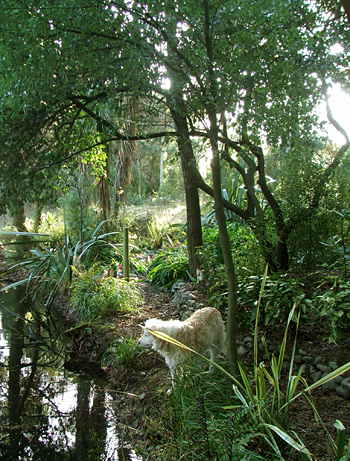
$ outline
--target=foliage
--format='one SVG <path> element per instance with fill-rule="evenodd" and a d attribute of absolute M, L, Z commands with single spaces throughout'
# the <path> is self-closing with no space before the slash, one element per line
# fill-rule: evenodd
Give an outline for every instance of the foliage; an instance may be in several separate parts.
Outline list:
<path fill-rule="evenodd" d="M 330 268 L 326 269 L 315 273 L 307 273 L 302 277 L 297 277 L 290 273 L 279 275 L 275 274 L 267 276 L 265 282 L 265 289 L 262 295 L 259 312 L 259 317 L 261 324 L 273 326 L 285 322 L 291 305 L 296 302 L 301 310 L 303 322 L 321 322 L 323 326 L 329 328 L 329 340 L 334 343 L 340 340 L 342 330 L 348 328 L 350 324 L 350 288 L 349 281 L 333 271 L 331 275 L 326 275 Z M 238 299 L 244 313 L 249 313 L 251 319 L 244 319 L 251 322 L 255 317 L 257 309 L 257 302 L 259 291 L 263 277 L 258 275 L 239 280 L 239 289 Z"/>
<path fill-rule="evenodd" d="M 73 268 L 81 268 L 93 264 L 96 260 L 103 261 L 107 264 L 111 264 L 111 269 L 114 269 L 113 263 L 117 264 L 115 260 L 121 251 L 119 247 L 110 243 L 105 240 L 108 235 L 100 233 L 103 222 L 97 226 L 93 233 L 91 239 L 82 243 L 79 241 L 75 244 L 71 243 L 67 235 L 63 244 L 58 244 L 53 248 L 34 240 L 31 243 L 33 248 L 30 252 L 31 256 L 18 263 L 11 267 L 10 271 L 25 267 L 29 272 L 28 277 L 12 284 L 7 288 L 11 288 L 20 285 L 27 285 L 27 292 L 33 299 L 39 302 L 43 302 L 48 309 L 57 295 L 66 291 L 70 284 Z M 21 233 L 25 236 L 31 237 L 38 234 L 26 233 Z M 31 241 L 26 240 L 23 244 L 28 245 Z M 49 240 L 48 236 L 44 236 L 45 240 Z M 5 233 L 8 234 L 18 234 L 16 233 Z"/>
<path fill-rule="evenodd" d="M 141 300 L 140 292 L 134 284 L 125 280 L 109 276 L 107 271 L 99 264 L 94 264 L 89 270 L 80 272 L 76 270 L 71 286 L 71 291 L 69 299 L 69 304 L 78 315 L 82 321 L 90 322 L 97 317 L 101 316 L 122 314 L 129 311 L 135 310 Z"/>
<path fill-rule="evenodd" d="M 151 283 L 160 286 L 168 287 L 172 285 L 177 281 L 181 279 L 188 279 L 188 259 L 184 246 L 179 246 L 177 247 L 170 247 L 160 251 L 150 264 L 148 270 L 149 270 L 148 277 Z"/>
<path fill-rule="evenodd" d="M 295 300 L 300 304 L 305 298 L 304 286 L 302 281 L 289 275 L 273 274 L 266 277 L 265 288 L 261 300 L 259 312 L 259 317 L 261 324 L 268 325 L 274 325 L 284 323 L 287 319 L 292 305 Z M 251 276 L 239 279 L 239 294 L 238 296 L 240 305 L 247 307 L 247 305 L 250 307 L 249 311 L 251 316 L 251 320 L 255 319 L 257 308 L 257 300 L 259 296 L 260 287 L 264 276 Z"/>
<path fill-rule="evenodd" d="M 42 214 L 42 218 L 41 223 L 38 230 L 39 233 L 46 234 L 50 235 L 50 246 L 54 247 L 64 241 L 64 225 L 63 214 L 62 210 L 57 210 L 57 212 L 52 212 L 48 211 Z"/>
<path fill-rule="evenodd" d="M 63 210 L 67 234 L 68 233 L 72 241 L 78 241 L 89 240 L 94 233 L 95 228 L 101 221 L 101 215 L 98 204 L 97 204 L 92 195 L 91 189 L 87 188 L 87 184 L 84 186 L 79 183 L 78 187 L 74 187 L 69 191 L 67 191 L 61 199 L 60 203 Z"/>
<path fill-rule="evenodd" d="M 157 216 L 155 217 L 153 216 L 150 221 L 147 225 L 148 236 L 150 244 L 153 249 L 159 249 L 163 247 L 168 245 L 172 246 L 179 238 L 183 233 L 184 225 L 180 224 L 173 224 L 169 225 L 165 219 L 161 219 Z"/>
<path fill-rule="evenodd" d="M 239 414 L 230 413 L 223 408 L 233 402 L 232 382 L 226 375 L 216 372 L 212 372 L 209 378 L 208 372 L 196 363 L 184 367 L 184 372 L 180 379 L 176 380 L 171 396 L 171 403 L 168 420 L 166 426 L 169 437 L 163 459 L 199 459 L 208 461 L 213 459 L 228 460 L 259 460 L 263 458 L 253 451 L 253 447 L 248 444 L 251 438 L 250 428 L 242 422 Z"/>
<path fill-rule="evenodd" d="M 219 309 L 224 309 L 227 303 L 226 296 L 227 288 L 227 284 L 224 263 L 220 245 L 218 227 L 204 227 L 203 232 L 203 249 L 198 249 L 198 254 L 200 263 L 200 267 L 204 272 L 204 276 L 207 283 L 209 303 Z M 232 221 L 228 226 L 231 249 L 237 273 L 237 278 L 245 280 L 251 277 L 257 277 L 262 271 L 264 266 L 264 262 L 255 237 L 248 227 Z"/>
<path fill-rule="evenodd" d="M 278 196 L 265 173 L 266 142 L 280 161 L 291 159 L 290 169 L 319 149 L 314 142 L 320 132 L 314 109 L 327 92 L 322 83 L 348 82 L 348 52 L 349 28 L 342 18 L 325 15 L 321 4 L 303 1 L 290 5 L 290 1 L 276 2 L 257 1 L 254 5 L 246 2 L 199 2 L 188 0 L 178 5 L 167 0 L 160 5 L 148 0 L 142 3 L 124 1 L 108 5 L 94 3 L 87 8 L 83 0 L 74 0 L 68 8 L 65 1 L 58 0 L 53 9 L 46 0 L 39 7 L 28 4 L 20 8 L 12 2 L 0 27 L 3 39 L 0 75 L 3 93 L 0 110 L 0 139 L 6 152 L 1 161 L 1 187 L 5 190 L 6 201 L 14 204 L 24 195 L 33 201 L 33 190 L 57 188 L 57 179 L 62 176 L 62 165 L 82 170 L 88 160 L 102 176 L 106 162 L 106 148 L 111 142 L 121 146 L 133 137 L 148 143 L 153 139 L 171 139 L 170 152 L 174 158 L 175 140 L 186 133 L 196 152 L 198 143 L 203 151 L 214 138 L 222 151 L 221 160 L 244 187 L 235 190 L 245 197 L 226 192 L 231 204 L 230 211 L 250 225 L 272 266 L 277 245 L 266 237 L 266 227 L 272 223 L 280 242 L 287 242 L 288 234 L 313 213 L 326 193 L 325 187 L 346 150 L 338 151 L 330 163 L 308 161 L 301 183 L 305 186 L 310 172 L 311 187 L 302 189 L 303 213 L 284 213 L 284 205 L 290 197 Z M 176 110 L 188 123 L 187 133 L 175 131 L 171 117 Z M 204 191 L 211 192 L 211 185 L 202 182 L 200 172 L 196 169 L 197 182 Z M 287 248 L 275 265 L 287 269 Z M 197 159 L 183 159 L 183 168 L 195 168 Z M 333 44 L 345 45 L 340 53 L 334 53 Z M 130 118 L 130 107 L 139 104 L 139 110 Z M 19 23 L 22 35 L 16 34 Z M 138 182 L 141 190 L 142 176 Z"/>
<path fill-rule="evenodd" d="M 346 430 L 343 424 L 338 420 L 337 419 L 333 427 L 335 427 L 337 431 L 336 460 L 339 461 L 348 461 L 350 458 L 350 436 L 349 439 L 347 447 L 346 444 Z"/>
<path fill-rule="evenodd" d="M 333 274 L 332 276 L 324 276 L 315 288 L 315 291 L 311 300 L 312 306 L 311 314 L 314 313 L 314 316 L 322 322 L 329 325 L 330 333 L 329 341 L 336 342 L 341 338 L 341 332 L 344 328 L 347 329 L 350 325 L 350 285 L 349 281 Z"/>
<path fill-rule="evenodd" d="M 104 353 L 101 362 L 103 366 L 122 366 L 127 367 L 132 364 L 133 360 L 140 355 L 143 350 L 138 344 L 137 340 L 130 338 L 125 338 L 121 337 L 116 339 L 115 339 Z"/>

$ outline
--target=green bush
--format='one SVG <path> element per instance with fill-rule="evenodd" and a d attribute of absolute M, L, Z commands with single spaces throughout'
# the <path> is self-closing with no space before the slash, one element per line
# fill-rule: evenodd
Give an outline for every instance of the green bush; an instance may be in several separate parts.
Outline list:
<path fill-rule="evenodd" d="M 265 288 L 261 298 L 260 315 L 260 323 L 273 325 L 277 324 L 284 323 L 288 317 L 291 307 L 296 300 L 301 305 L 305 297 L 304 286 L 302 280 L 286 275 L 275 274 L 266 277 Z M 263 276 L 253 276 L 245 278 L 238 279 L 238 301 L 240 306 L 244 306 L 250 314 L 250 321 L 255 320 L 258 299 Z"/>
<path fill-rule="evenodd" d="M 182 247 L 170 247 L 160 252 L 149 265 L 149 281 L 155 285 L 168 287 L 172 285 L 180 279 L 187 279 L 189 271 L 188 258 L 185 248 L 181 246 Z"/>
<path fill-rule="evenodd" d="M 227 290 L 227 281 L 222 253 L 220 245 L 218 227 L 207 227 L 203 229 L 203 239 L 204 243 L 203 248 L 198 251 L 198 255 L 201 268 L 204 272 L 208 287 L 208 300 L 210 304 L 223 311 L 227 304 L 226 294 Z M 243 226 L 235 222 L 231 222 L 228 226 L 232 254 L 236 270 L 237 278 L 244 280 L 249 277 L 255 277 L 263 273 L 265 264 L 254 235 L 248 228 Z"/>
<path fill-rule="evenodd" d="M 337 274 L 328 275 L 320 273 L 308 273 L 299 278 L 288 274 L 277 274 L 266 277 L 264 291 L 262 295 L 260 309 L 260 322 L 266 325 L 274 326 L 285 322 L 288 316 L 289 310 L 295 301 L 300 306 L 303 321 L 316 322 L 321 322 L 324 327 L 329 329 L 329 338 L 330 342 L 336 342 L 340 339 L 342 330 L 350 327 L 350 282 Z M 241 307 L 241 311 L 249 314 L 248 322 L 252 322 L 255 317 L 260 287 L 264 276 L 254 276 L 238 280 L 238 302 Z"/>
<path fill-rule="evenodd" d="M 108 275 L 108 270 L 103 271 L 102 267 L 98 265 L 94 265 L 89 270 L 81 272 L 75 271 L 75 275 L 72 282 L 69 303 L 74 310 L 83 321 L 91 322 L 95 318 L 99 316 L 114 315 L 134 310 L 141 301 L 141 296 L 139 290 L 134 284 L 123 279 L 119 279 Z"/>
<path fill-rule="evenodd" d="M 122 366 L 127 367 L 132 363 L 135 358 L 144 353 L 144 349 L 139 346 L 137 340 L 130 338 L 125 338 L 121 337 L 113 341 L 103 355 L 102 360 L 102 366 L 117 366 L 124 365 Z"/>
<path fill-rule="evenodd" d="M 64 242 L 64 226 L 63 213 L 61 210 L 57 210 L 57 213 L 49 212 L 43 213 L 42 216 L 41 223 L 38 230 L 39 233 L 46 234 L 50 235 L 50 244 L 53 248 L 58 244 Z"/>
<path fill-rule="evenodd" d="M 350 326 L 350 282 L 339 276 L 333 275 L 331 276 L 324 276 L 322 280 L 317 284 L 311 303 L 313 314 L 323 323 L 328 323 L 330 331 L 329 341 L 336 343 L 340 338 L 342 329 L 348 329 Z"/>

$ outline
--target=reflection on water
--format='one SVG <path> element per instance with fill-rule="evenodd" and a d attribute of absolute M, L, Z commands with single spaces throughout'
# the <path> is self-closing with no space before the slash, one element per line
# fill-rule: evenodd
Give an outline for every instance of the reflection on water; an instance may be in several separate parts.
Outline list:
<path fill-rule="evenodd" d="M 113 408 L 113 400 L 105 389 L 104 384 L 86 376 L 70 373 L 62 367 L 63 359 L 52 347 L 53 342 L 40 323 L 33 321 L 25 305 L 20 303 L 21 292 L 13 289 L 9 293 L 0 293 L 0 459 L 12 460 L 137 460 L 135 453 L 127 447 L 119 447 L 117 431 L 117 417 Z"/>

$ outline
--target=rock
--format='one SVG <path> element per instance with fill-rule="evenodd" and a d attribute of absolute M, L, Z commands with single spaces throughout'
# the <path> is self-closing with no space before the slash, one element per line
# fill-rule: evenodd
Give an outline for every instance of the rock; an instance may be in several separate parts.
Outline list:
<path fill-rule="evenodd" d="M 322 371 L 322 372 L 327 374 L 331 372 L 332 370 L 329 366 L 324 364 L 318 363 L 317 366 L 318 369 Z"/>
<path fill-rule="evenodd" d="M 314 363 L 315 365 L 319 364 L 323 360 L 321 356 L 317 356 L 316 358 L 315 356 Z"/>
<path fill-rule="evenodd" d="M 350 390 L 348 389 L 346 389 L 342 386 L 337 386 L 335 390 L 336 390 L 336 392 L 339 396 L 344 398 L 346 399 L 350 399 Z"/>
<path fill-rule="evenodd" d="M 334 361 L 330 361 L 329 360 L 328 365 L 333 371 L 337 369 L 338 368 L 339 368 L 338 364 Z"/>
<path fill-rule="evenodd" d="M 295 354 L 294 358 L 294 362 L 297 364 L 299 364 L 303 362 L 303 358 L 302 355 L 298 354 Z"/>
<path fill-rule="evenodd" d="M 305 355 L 302 357 L 304 362 L 307 363 L 312 363 L 314 359 L 312 358 L 314 357 L 307 355 Z"/>
<path fill-rule="evenodd" d="M 341 382 L 341 386 L 350 391 L 350 377 L 345 377 L 347 378 L 343 378 Z M 341 378 L 340 376 L 339 378 Z"/>
<path fill-rule="evenodd" d="M 247 355 L 248 351 L 247 349 L 242 346 L 240 346 L 237 351 L 237 353 L 239 357 L 243 357 Z"/>
<path fill-rule="evenodd" d="M 306 351 L 302 350 L 304 349 L 300 349 L 299 348 L 298 353 L 303 356 L 307 355 Z"/>
<path fill-rule="evenodd" d="M 342 385 L 342 382 L 344 378 L 341 376 L 336 376 L 338 377 L 334 378 L 334 381 L 338 384 Z M 345 388 L 347 387 L 345 386 L 344 386 Z M 350 391 L 350 388 L 349 389 Z"/>
<path fill-rule="evenodd" d="M 246 343 L 251 343 L 253 342 L 253 338 L 249 336 L 246 337 L 242 340 Z"/>
<path fill-rule="evenodd" d="M 321 371 L 317 371 L 311 375 L 311 379 L 312 378 L 314 383 L 320 379 L 321 379 L 321 378 L 323 374 L 323 372 Z"/>
<path fill-rule="evenodd" d="M 337 386 L 337 384 L 334 379 L 324 384 L 324 386 L 325 386 L 331 389 L 335 389 Z M 329 374 L 330 373 L 323 373 L 322 376 L 322 378 L 326 378 Z"/>

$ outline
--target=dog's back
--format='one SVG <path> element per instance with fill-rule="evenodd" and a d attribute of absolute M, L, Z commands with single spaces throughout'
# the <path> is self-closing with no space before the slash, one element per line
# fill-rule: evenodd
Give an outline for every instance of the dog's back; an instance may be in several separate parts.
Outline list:
<path fill-rule="evenodd" d="M 144 334 L 139 340 L 139 344 L 145 347 L 150 346 L 163 356 L 170 370 L 173 380 L 176 367 L 191 356 L 189 350 L 173 344 L 165 339 L 157 337 L 151 333 L 152 330 L 165 333 L 179 342 L 199 353 L 209 351 L 210 355 L 210 360 L 214 362 L 219 352 L 226 353 L 225 339 L 226 340 L 224 323 L 220 313 L 217 309 L 211 307 L 207 307 L 197 311 L 185 321 L 173 320 L 166 321 L 155 319 L 151 319 L 147 320 L 145 325 Z"/>
<path fill-rule="evenodd" d="M 225 339 L 226 341 L 225 326 L 223 320 L 219 311 L 212 307 L 207 307 L 197 311 L 184 322 L 185 329 L 188 333 L 188 341 L 184 343 L 198 351 L 203 351 L 209 349 L 214 346 L 218 350 L 221 352 L 226 353 Z"/>

